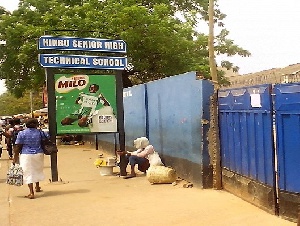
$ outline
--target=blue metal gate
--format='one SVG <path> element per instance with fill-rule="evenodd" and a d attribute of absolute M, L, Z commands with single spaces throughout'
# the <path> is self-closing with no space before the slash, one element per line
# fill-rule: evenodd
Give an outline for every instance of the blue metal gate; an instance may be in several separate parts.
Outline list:
<path fill-rule="evenodd" d="M 222 172 L 223 188 L 256 205 L 273 214 L 276 210 L 276 197 L 274 163 L 274 151 L 272 117 L 272 98 L 270 93 L 271 87 L 270 85 L 257 86 L 219 91 L 219 116 L 222 165 L 223 169 Z"/>
<path fill-rule="evenodd" d="M 298 212 L 300 185 L 300 178 L 299 180 L 300 172 L 300 84 L 279 84 L 274 87 L 275 98 L 276 132 L 276 141 L 278 164 L 278 173 L 279 177 L 278 179 L 279 201 L 280 209 L 279 207 L 280 214 L 289 219 L 296 219 L 298 216 Z"/>
<path fill-rule="evenodd" d="M 223 185 L 225 189 L 258 206 L 269 212 L 277 214 L 284 218 L 293 221 L 297 221 L 300 201 L 300 114 L 300 83 L 292 84 L 265 85 L 224 90 L 219 92 L 219 112 L 220 134 L 220 142 L 222 162 Z"/>

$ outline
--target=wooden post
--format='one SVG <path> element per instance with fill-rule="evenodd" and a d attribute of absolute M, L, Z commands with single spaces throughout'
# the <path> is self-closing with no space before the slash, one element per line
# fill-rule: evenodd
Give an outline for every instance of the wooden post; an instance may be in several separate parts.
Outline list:
<path fill-rule="evenodd" d="M 300 226 L 300 204 L 298 207 L 298 215 L 297 226 Z"/>
<path fill-rule="evenodd" d="M 211 112 L 210 129 L 209 144 L 211 163 L 213 167 L 213 188 L 218 189 L 222 189 L 222 185 L 221 158 L 220 149 L 219 134 L 218 111 L 218 85 L 217 70 L 214 51 L 214 0 L 209 0 L 209 11 L 208 9 L 209 17 L 209 56 L 210 72 L 212 80 L 214 87 L 214 93 L 211 99 Z"/>

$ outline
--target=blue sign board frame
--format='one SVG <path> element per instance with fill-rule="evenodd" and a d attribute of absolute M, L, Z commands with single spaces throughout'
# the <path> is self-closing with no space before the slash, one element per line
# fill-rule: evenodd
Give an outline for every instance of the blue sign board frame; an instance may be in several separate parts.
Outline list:
<path fill-rule="evenodd" d="M 119 57 L 99 56 L 77 55 L 50 54 L 39 54 L 39 62 L 43 67 L 48 68 L 66 68 L 89 69 L 93 69 L 116 70 L 124 70 L 127 65 L 127 58 L 125 57 Z"/>
<path fill-rule="evenodd" d="M 90 51 L 105 52 L 122 53 L 126 53 L 127 49 L 126 43 L 122 40 L 101 39 L 97 38 L 80 38 L 76 37 L 56 36 L 41 36 L 38 41 L 38 50 L 61 50 L 84 51 Z"/>

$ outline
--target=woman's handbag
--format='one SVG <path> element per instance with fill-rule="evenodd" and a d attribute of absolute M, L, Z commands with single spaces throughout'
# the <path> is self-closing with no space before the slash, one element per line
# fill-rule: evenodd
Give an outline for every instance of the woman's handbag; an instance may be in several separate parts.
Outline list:
<path fill-rule="evenodd" d="M 7 178 L 6 183 L 10 185 L 20 186 L 23 185 L 23 172 L 22 167 L 18 164 L 14 164 L 12 163 L 7 173 Z"/>
<path fill-rule="evenodd" d="M 40 131 L 41 137 L 41 146 L 45 155 L 50 155 L 54 153 L 57 153 L 58 151 L 56 144 L 49 139 L 44 132 L 45 131 Z"/>

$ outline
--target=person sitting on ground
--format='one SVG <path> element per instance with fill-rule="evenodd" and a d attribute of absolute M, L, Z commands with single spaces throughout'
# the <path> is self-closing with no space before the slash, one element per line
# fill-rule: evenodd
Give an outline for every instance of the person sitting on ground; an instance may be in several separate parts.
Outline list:
<path fill-rule="evenodd" d="M 61 141 L 64 145 L 70 145 L 74 138 L 72 135 L 66 134 L 62 136 Z"/>
<path fill-rule="evenodd" d="M 137 150 L 133 152 L 123 151 L 125 152 L 120 151 L 116 152 L 120 155 L 126 155 L 127 163 L 131 166 L 131 170 L 130 174 L 123 178 L 126 179 L 136 177 L 135 168 L 136 163 L 138 166 L 138 170 L 139 170 L 145 173 L 147 169 L 148 169 L 150 165 L 149 163 L 148 156 L 153 153 L 154 153 L 154 148 L 153 146 L 149 144 L 149 140 L 145 137 L 141 137 L 134 140 L 134 147 L 138 149 Z"/>
<path fill-rule="evenodd" d="M 77 135 L 74 135 L 74 139 L 75 145 L 83 145 L 84 143 L 83 139 L 83 135 L 79 134 L 75 134 Z"/>

